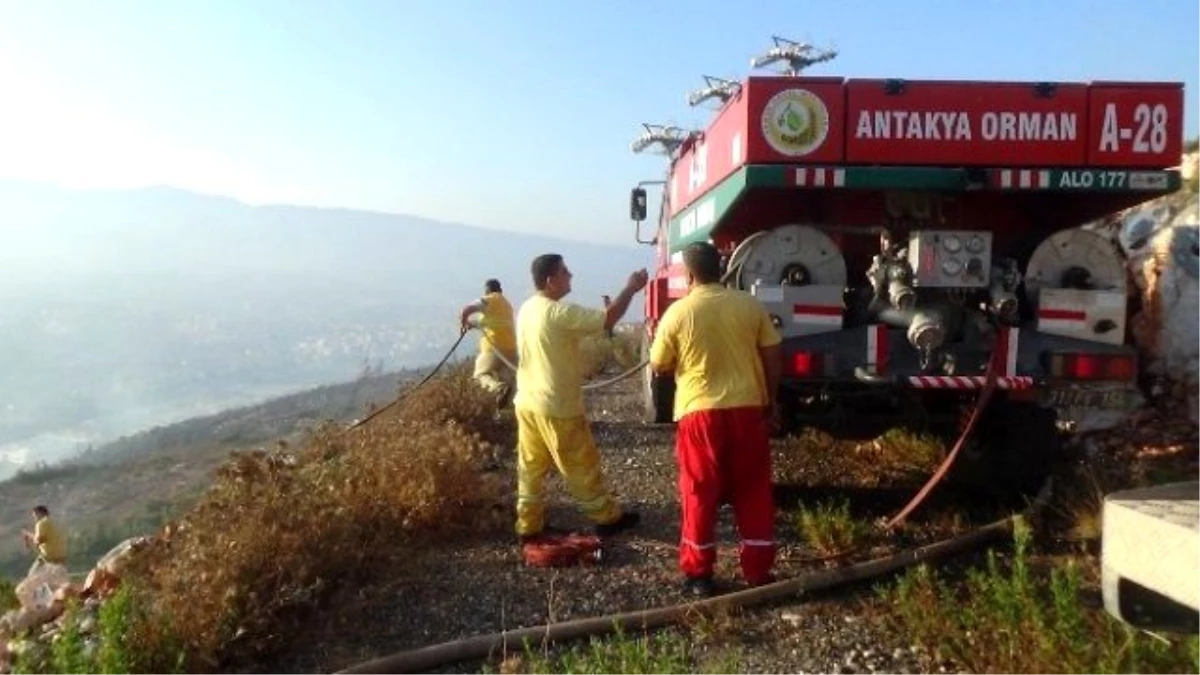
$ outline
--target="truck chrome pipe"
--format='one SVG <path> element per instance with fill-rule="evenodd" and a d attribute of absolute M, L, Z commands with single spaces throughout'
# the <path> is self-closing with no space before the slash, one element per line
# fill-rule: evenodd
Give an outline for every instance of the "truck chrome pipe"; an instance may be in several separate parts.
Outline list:
<path fill-rule="evenodd" d="M 877 320 L 890 326 L 906 329 L 906 336 L 910 344 L 919 351 L 926 354 L 942 346 L 950 332 L 951 319 L 955 316 L 955 308 L 941 303 L 932 303 L 921 307 L 901 308 L 890 305 L 878 306 L 871 313 Z"/>
<path fill-rule="evenodd" d="M 938 311 L 931 309 L 920 309 L 915 312 L 907 331 L 906 336 L 911 345 L 923 354 L 928 354 L 940 347 L 945 341 L 947 334 L 946 322 Z"/>

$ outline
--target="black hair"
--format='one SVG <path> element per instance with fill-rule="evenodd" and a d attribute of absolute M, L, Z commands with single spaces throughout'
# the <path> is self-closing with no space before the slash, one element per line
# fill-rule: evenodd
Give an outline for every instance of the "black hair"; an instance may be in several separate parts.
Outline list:
<path fill-rule="evenodd" d="M 500 282 L 496 279 L 488 279 L 484 285 L 486 292 L 493 293 L 497 293 L 502 292 L 501 286 Z"/>
<path fill-rule="evenodd" d="M 43 517 L 47 517 L 50 515 L 49 511 L 47 507 L 43 505 L 38 505 L 33 508 L 33 512 L 39 516 Z"/>
<path fill-rule="evenodd" d="M 683 260 L 686 268 L 698 283 L 712 283 L 720 280 L 720 265 L 721 259 L 720 252 L 712 244 L 705 242 L 695 242 L 686 247 L 683 254 Z"/>
<path fill-rule="evenodd" d="M 563 261 L 563 256 L 559 254 L 552 253 L 540 255 L 533 260 L 531 266 L 531 272 L 534 285 L 537 290 L 545 290 L 547 279 L 559 270 Z"/>

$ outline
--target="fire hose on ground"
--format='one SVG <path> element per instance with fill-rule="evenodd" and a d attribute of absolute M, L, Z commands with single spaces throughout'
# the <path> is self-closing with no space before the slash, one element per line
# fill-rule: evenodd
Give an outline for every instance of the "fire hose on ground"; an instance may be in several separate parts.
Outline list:
<path fill-rule="evenodd" d="M 893 555 L 769 584 L 690 603 L 525 628 L 452 641 L 397 653 L 361 663 L 339 672 L 346 673 L 388 673 L 419 672 L 442 664 L 486 657 L 513 645 L 523 645 L 526 641 L 539 640 L 548 643 L 629 630 L 645 631 L 680 622 L 695 613 L 727 608 L 750 606 L 805 593 L 809 593 L 890 573 L 915 564 L 956 554 L 987 542 L 1011 535 L 1017 522 L 1036 515 L 1050 498 L 1052 482 L 1048 477 L 1037 496 L 1025 512 L 989 524 L 959 536 Z M 946 474 L 977 424 L 996 387 L 996 354 L 991 352 L 980 395 L 960 436 L 939 467 L 908 504 L 881 527 L 886 532 L 892 531 L 914 511 Z M 619 382 L 648 364 L 644 361 L 609 380 L 591 385 L 593 389 Z M 861 550 L 862 546 L 804 560 L 812 562 L 841 558 Z M 514 370 L 516 366 L 503 357 L 497 349 L 497 355 L 506 366 Z"/>

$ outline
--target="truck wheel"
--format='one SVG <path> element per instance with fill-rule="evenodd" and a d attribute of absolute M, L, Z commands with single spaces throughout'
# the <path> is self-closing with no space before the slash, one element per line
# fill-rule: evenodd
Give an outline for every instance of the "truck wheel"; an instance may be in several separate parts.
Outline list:
<path fill-rule="evenodd" d="M 947 478 L 955 486 L 990 495 L 1031 495 L 1039 489 L 1062 453 L 1062 440 L 1057 428 L 1057 412 L 1029 402 L 1014 402 L 1000 398 L 991 402 L 955 462 Z M 957 434 L 943 434 L 949 450 L 957 439 Z"/>
<path fill-rule="evenodd" d="M 646 422 L 654 424 L 664 424 L 673 422 L 673 401 L 675 390 L 675 384 L 674 377 L 670 375 L 664 376 L 655 375 L 648 365 L 643 368 L 643 391 L 644 417 Z M 650 347 L 650 338 L 645 330 L 642 334 L 642 361 L 648 360 Z"/>

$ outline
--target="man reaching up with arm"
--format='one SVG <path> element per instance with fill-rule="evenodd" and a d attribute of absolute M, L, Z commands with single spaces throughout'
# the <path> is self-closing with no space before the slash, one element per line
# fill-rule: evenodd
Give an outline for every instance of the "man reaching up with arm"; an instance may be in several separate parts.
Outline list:
<path fill-rule="evenodd" d="M 760 303 L 745 292 L 728 289 L 720 283 L 720 253 L 709 243 L 694 243 L 683 251 L 687 272 L 688 294 L 670 306 L 663 316 L 651 348 L 650 365 L 657 374 L 675 374 L 674 418 L 677 422 L 676 446 L 682 514 L 679 560 L 686 593 L 704 597 L 714 594 L 713 571 L 716 555 L 714 534 L 720 498 L 730 499 L 741 541 L 740 559 L 743 575 L 751 586 L 771 582 L 775 555 L 774 510 L 768 426 L 775 421 L 776 395 L 781 372 L 780 336 Z"/>
<path fill-rule="evenodd" d="M 623 290 L 604 311 L 561 301 L 571 290 L 572 275 L 560 254 L 548 254 L 536 257 L 531 265 L 532 279 L 537 292 L 522 304 L 518 314 L 516 331 L 518 352 L 517 394 L 514 400 L 518 430 L 518 489 L 516 535 L 524 542 L 544 532 L 543 480 L 553 464 L 563 476 L 569 492 L 601 536 L 613 535 L 638 524 L 639 514 L 622 510 L 606 485 L 600 459 L 584 408 L 580 351 L 581 337 L 599 334 L 613 327 L 627 310 L 633 296 L 645 286 L 648 276 L 644 269 L 631 274 Z"/>

